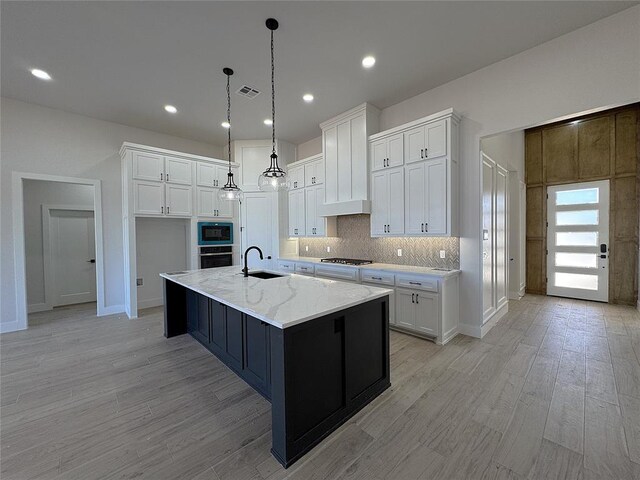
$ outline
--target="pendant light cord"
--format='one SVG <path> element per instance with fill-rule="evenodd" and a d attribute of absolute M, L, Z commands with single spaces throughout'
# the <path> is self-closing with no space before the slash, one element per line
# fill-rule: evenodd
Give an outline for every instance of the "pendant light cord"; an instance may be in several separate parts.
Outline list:
<path fill-rule="evenodd" d="M 227 74 L 227 87 L 226 85 L 228 105 L 227 112 L 227 121 L 229 125 L 228 132 L 228 163 L 229 173 L 230 175 L 232 170 L 231 165 L 231 111 L 230 88 L 230 76 L 231 75 Z"/>
<path fill-rule="evenodd" d="M 274 55 L 274 30 L 271 30 L 271 69 L 272 103 L 272 153 L 276 154 L 275 135 L 275 127 L 276 129 L 275 120 L 275 78 Z"/>

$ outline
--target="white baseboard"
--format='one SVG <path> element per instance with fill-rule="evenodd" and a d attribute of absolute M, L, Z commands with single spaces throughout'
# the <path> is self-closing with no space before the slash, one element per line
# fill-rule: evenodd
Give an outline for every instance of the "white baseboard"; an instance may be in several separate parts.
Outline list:
<path fill-rule="evenodd" d="M 14 321 L 12 322 L 4 322 L 0 323 L 0 334 L 2 334 L 17 331 L 26 329 L 26 325 L 24 328 L 19 328 L 18 321 Z"/>
<path fill-rule="evenodd" d="M 441 341 L 440 345 L 444 345 L 454 338 L 459 333 L 459 329 L 460 328 L 456 327 L 450 330 L 443 335 Z"/>
<path fill-rule="evenodd" d="M 116 314 L 123 313 L 125 312 L 124 305 L 110 305 L 112 306 L 107 306 L 100 308 L 97 314 L 97 316 L 104 316 Z"/>
<path fill-rule="evenodd" d="M 156 298 L 147 300 L 139 300 L 138 303 L 138 310 L 142 309 L 154 307 L 163 305 L 164 301 L 162 297 L 158 297 L 160 298 Z"/>
<path fill-rule="evenodd" d="M 27 309 L 29 314 L 31 313 L 35 313 L 39 312 L 52 310 L 51 306 L 45 303 L 35 303 L 37 304 L 32 304 L 28 305 Z"/>

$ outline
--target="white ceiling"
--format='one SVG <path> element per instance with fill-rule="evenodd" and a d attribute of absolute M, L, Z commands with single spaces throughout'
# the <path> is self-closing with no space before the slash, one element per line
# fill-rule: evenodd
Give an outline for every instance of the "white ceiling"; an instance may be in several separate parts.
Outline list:
<path fill-rule="evenodd" d="M 271 133 L 262 120 L 270 116 L 269 34 L 263 20 L 273 16 L 281 22 L 276 34 L 277 136 L 297 144 L 321 134 L 317 124 L 366 100 L 383 108 L 639 3 L 618 1 L 560 2 L 397 2 L 174 2 L 15 2 L 1 2 L 1 95 L 93 117 L 220 145 L 226 141 L 226 131 L 219 125 L 226 115 L 226 79 L 221 68 L 233 67 L 232 90 L 246 83 L 264 92 L 253 100 L 232 95 L 232 120 L 234 138 L 267 138 Z M 45 83 L 31 76 L 28 69 L 36 67 L 49 71 L 54 80 Z M 363 70 L 360 61 L 368 53 L 378 58 L 374 69 Z M 304 92 L 314 93 L 316 101 L 307 105 L 300 99 Z M 162 107 L 169 102 L 179 109 L 178 115 L 167 114 Z"/>

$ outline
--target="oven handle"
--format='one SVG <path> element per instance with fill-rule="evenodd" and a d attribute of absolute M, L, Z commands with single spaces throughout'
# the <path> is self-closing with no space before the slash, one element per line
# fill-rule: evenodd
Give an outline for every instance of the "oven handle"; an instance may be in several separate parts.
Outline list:
<path fill-rule="evenodd" d="M 219 256 L 228 255 L 232 255 L 232 253 L 231 252 L 227 252 L 225 253 L 211 253 L 199 254 L 199 256 Z"/>

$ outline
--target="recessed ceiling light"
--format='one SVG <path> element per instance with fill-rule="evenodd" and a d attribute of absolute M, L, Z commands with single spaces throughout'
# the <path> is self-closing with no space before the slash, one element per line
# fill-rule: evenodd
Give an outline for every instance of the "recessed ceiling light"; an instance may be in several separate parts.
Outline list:
<path fill-rule="evenodd" d="M 272 119 L 265 119 L 263 122 L 266 126 L 270 126 L 274 124 L 273 123 Z"/>
<path fill-rule="evenodd" d="M 362 66 L 365 68 L 369 68 L 373 67 L 376 61 L 376 59 L 372 56 L 366 56 L 368 57 L 364 57 L 362 61 Z"/>
<path fill-rule="evenodd" d="M 227 130 L 231 126 L 229 122 L 225 121 L 224 120 L 221 124 L 221 125 L 223 128 L 227 128 Z"/>
<path fill-rule="evenodd" d="M 177 109 L 175 106 L 171 105 L 165 105 L 164 108 L 166 112 L 173 114 L 177 113 Z"/>
<path fill-rule="evenodd" d="M 40 79 L 45 80 L 51 80 L 51 77 L 49 73 L 45 71 L 40 69 L 35 68 L 30 70 L 31 74 Z"/>
<path fill-rule="evenodd" d="M 302 97 L 305 102 L 309 103 L 313 101 L 314 100 L 314 96 L 312 94 L 308 93 L 306 94 L 304 94 L 303 97 Z"/>

